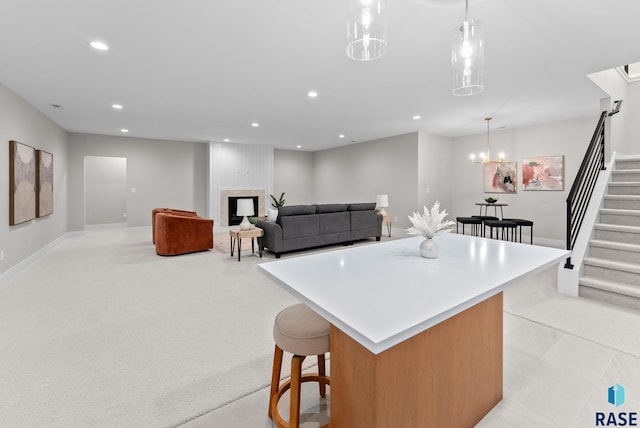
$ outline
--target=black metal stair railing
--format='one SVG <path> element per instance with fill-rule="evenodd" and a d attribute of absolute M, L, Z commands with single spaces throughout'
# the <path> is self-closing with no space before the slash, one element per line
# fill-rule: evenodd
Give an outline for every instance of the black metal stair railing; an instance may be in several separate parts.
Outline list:
<path fill-rule="evenodd" d="M 566 249 L 570 251 L 573 249 L 585 215 L 592 194 L 600 171 L 605 170 L 604 162 L 605 154 L 605 120 L 607 116 L 607 111 L 603 111 L 601 115 L 591 141 L 566 201 Z M 563 268 L 573 269 L 573 265 L 571 262 L 571 257 L 568 257 Z"/>

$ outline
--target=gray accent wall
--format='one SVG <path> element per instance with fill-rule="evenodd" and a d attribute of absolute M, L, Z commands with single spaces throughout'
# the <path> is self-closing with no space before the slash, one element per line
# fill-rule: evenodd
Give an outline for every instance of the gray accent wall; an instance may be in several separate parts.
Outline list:
<path fill-rule="evenodd" d="M 385 210 L 391 215 L 399 218 L 394 227 L 408 227 L 407 215 L 416 209 L 419 185 L 418 180 L 419 163 L 418 154 L 419 141 L 417 132 L 409 134 L 397 136 L 315 152 L 314 157 L 314 194 L 317 203 L 376 202 L 376 194 L 388 194 L 390 206 Z"/>
<path fill-rule="evenodd" d="M 416 211 L 423 210 L 423 207 L 431 208 L 436 201 L 440 202 L 440 207 L 451 213 L 452 202 L 455 188 L 452 186 L 453 176 L 456 172 L 451 165 L 452 161 L 453 141 L 451 138 L 428 134 L 420 132 L 418 137 L 419 141 L 418 152 L 418 191 L 416 205 Z M 450 215 L 447 220 L 454 220 Z"/>
<path fill-rule="evenodd" d="M 314 152 L 286 150 L 274 150 L 274 195 L 277 199 L 281 193 L 285 191 L 285 200 L 287 205 L 312 204 L 316 203 L 314 192 Z M 267 194 L 267 206 L 271 206 L 271 199 Z"/>
<path fill-rule="evenodd" d="M 127 200 L 128 192 L 127 186 L 126 159 L 121 157 L 85 156 L 85 219 L 86 225 L 114 224 L 126 223 Z"/>
<path fill-rule="evenodd" d="M 0 249 L 3 253 L 4 260 L 0 260 L 0 272 L 1 274 L 63 235 L 67 229 L 67 133 L 39 111 L 4 86 L 0 84 Z M 9 140 L 13 140 L 53 154 L 53 211 L 51 215 L 9 227 Z"/>
<path fill-rule="evenodd" d="M 123 157 L 127 159 L 127 226 L 149 226 L 151 222 L 151 210 L 156 207 L 168 207 L 180 209 L 193 210 L 204 216 L 206 208 L 206 178 L 208 151 L 208 144 L 111 136 L 70 133 L 69 138 L 69 231 L 85 230 L 85 208 L 84 160 L 85 156 Z"/>

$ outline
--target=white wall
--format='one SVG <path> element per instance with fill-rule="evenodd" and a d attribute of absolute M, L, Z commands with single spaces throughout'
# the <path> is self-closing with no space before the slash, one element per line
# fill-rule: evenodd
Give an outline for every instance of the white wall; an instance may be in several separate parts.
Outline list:
<path fill-rule="evenodd" d="M 390 207 L 385 211 L 398 218 L 397 227 L 408 227 L 408 215 L 416 209 L 418 190 L 418 133 L 411 133 L 342 147 L 314 152 L 314 194 L 316 203 L 376 202 L 376 194 L 388 194 Z"/>
<path fill-rule="evenodd" d="M 84 230 L 85 220 L 84 157 L 88 156 L 127 157 L 127 226 L 147 226 L 151 224 L 151 210 L 156 207 L 167 207 L 192 210 L 204 215 L 206 208 L 206 178 L 207 144 L 96 135 L 71 133 L 69 139 L 69 230 Z"/>
<path fill-rule="evenodd" d="M 452 158 L 450 165 L 453 172 L 450 183 L 452 200 L 451 211 L 453 217 L 476 215 L 479 209 L 474 203 L 481 202 L 488 196 L 498 197 L 500 202 L 510 204 L 503 209 L 505 217 L 530 219 L 534 221 L 534 235 L 561 245 L 565 237 L 566 206 L 565 201 L 598 121 L 600 115 L 524 128 L 491 131 L 491 153 L 505 152 L 506 161 L 517 161 L 518 189 L 517 194 L 486 194 L 483 189 L 482 174 L 482 163 L 470 164 L 469 153 L 485 150 L 486 144 L 486 134 L 458 138 L 454 140 Z M 522 178 L 522 160 L 525 158 L 546 155 L 564 155 L 564 191 L 523 191 L 521 186 Z"/>
<path fill-rule="evenodd" d="M 602 100 L 603 109 L 611 110 L 613 102 L 617 100 L 624 100 L 619 112 L 607 120 L 607 133 L 610 138 L 607 145 L 607 160 L 609 160 L 612 152 L 629 155 L 640 155 L 640 145 L 639 141 L 640 131 L 640 123 L 637 119 L 640 115 L 640 82 L 628 83 L 617 69 L 611 69 L 587 76 L 609 96 Z"/>
<path fill-rule="evenodd" d="M 273 147 L 259 145 L 237 144 L 210 142 L 208 146 L 209 168 L 209 215 L 216 220 L 220 219 L 221 214 L 220 191 L 231 189 L 251 189 L 256 190 L 265 189 L 265 198 L 269 199 L 269 194 L 273 193 L 273 181 L 274 151 Z M 266 215 L 266 213 L 259 213 L 259 215 Z M 269 206 L 266 199 L 265 204 Z"/>
<path fill-rule="evenodd" d="M 316 203 L 314 192 L 314 152 L 286 150 L 276 150 L 274 152 L 274 179 L 273 194 L 277 199 L 282 192 L 285 192 L 285 205 L 299 205 L 312 204 Z M 271 201 L 267 194 L 267 206 L 270 206 Z"/>
<path fill-rule="evenodd" d="M 624 117 L 625 129 L 622 136 L 622 140 L 615 147 L 615 151 L 623 154 L 632 155 L 640 155 L 640 120 L 637 119 L 640 118 L 640 82 L 636 82 L 628 84 L 628 95 L 623 104 L 620 112 L 611 118 L 612 122 L 618 121 L 618 116 Z"/>
<path fill-rule="evenodd" d="M 4 272 L 61 236 L 67 229 L 67 133 L 24 100 L 0 84 L 0 140 L 3 147 L 0 150 L 0 218 L 0 249 L 4 254 L 4 260 L 0 261 L 0 273 Z M 13 140 L 53 154 L 53 194 L 54 202 L 53 211 L 51 215 L 13 226 L 9 226 L 9 176 L 8 172 L 9 158 L 9 140 Z"/>

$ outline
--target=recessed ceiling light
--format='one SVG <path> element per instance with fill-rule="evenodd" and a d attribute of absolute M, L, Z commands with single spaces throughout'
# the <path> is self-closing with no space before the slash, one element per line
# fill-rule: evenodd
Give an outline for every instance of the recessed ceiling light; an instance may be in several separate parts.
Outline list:
<path fill-rule="evenodd" d="M 117 110 L 122 109 L 123 109 L 123 106 L 119 104 L 114 104 L 113 103 L 112 108 Z"/>
<path fill-rule="evenodd" d="M 230 139 L 226 138 L 224 138 L 223 141 L 226 142 L 230 142 Z"/>
<path fill-rule="evenodd" d="M 260 126 L 259 123 L 255 122 L 251 123 L 251 126 L 254 127 L 258 127 Z"/>
<path fill-rule="evenodd" d="M 340 134 L 339 137 L 340 138 L 345 138 L 345 135 L 344 134 Z"/>
<path fill-rule="evenodd" d="M 319 94 L 315 91 L 309 91 L 308 93 L 308 97 L 311 98 L 316 98 L 318 95 Z"/>
<path fill-rule="evenodd" d="M 301 145 L 297 145 L 297 146 L 295 147 L 299 149 L 303 147 Z"/>
<path fill-rule="evenodd" d="M 97 50 L 105 51 L 109 50 L 109 48 L 105 43 L 98 41 L 94 41 L 90 43 L 90 46 Z"/>
<path fill-rule="evenodd" d="M 128 133 L 129 131 L 128 129 L 124 129 L 124 128 L 120 130 L 122 133 Z"/>
<path fill-rule="evenodd" d="M 419 115 L 414 115 L 413 118 L 413 120 L 417 120 L 421 119 L 421 116 Z"/>

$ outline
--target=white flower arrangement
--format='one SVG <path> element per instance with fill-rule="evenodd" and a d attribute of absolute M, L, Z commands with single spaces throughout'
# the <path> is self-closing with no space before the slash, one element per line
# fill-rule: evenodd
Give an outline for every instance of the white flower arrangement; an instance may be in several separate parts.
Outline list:
<path fill-rule="evenodd" d="M 408 216 L 413 226 L 413 227 L 407 229 L 407 233 L 412 235 L 421 236 L 430 239 L 442 233 L 450 232 L 453 225 L 456 223 L 452 221 L 444 221 L 444 218 L 449 214 L 444 210 L 440 211 L 440 206 L 437 200 L 429 212 L 425 205 L 423 214 L 414 212 L 412 216 Z"/>

